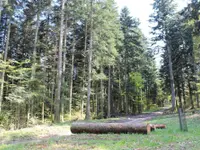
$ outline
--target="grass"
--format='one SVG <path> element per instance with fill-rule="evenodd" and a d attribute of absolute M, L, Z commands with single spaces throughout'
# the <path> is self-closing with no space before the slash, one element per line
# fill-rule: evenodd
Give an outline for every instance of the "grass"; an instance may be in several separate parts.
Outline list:
<path fill-rule="evenodd" d="M 200 148 L 199 141 L 200 143 L 200 114 L 190 115 L 186 116 L 188 117 L 187 121 L 188 125 L 188 132 L 180 132 L 179 125 L 178 116 L 173 114 L 174 115 L 170 115 L 158 117 L 149 122 L 152 123 L 163 123 L 167 125 L 167 129 L 161 130 L 157 130 L 148 135 L 134 134 L 101 134 L 97 135 L 93 134 L 83 134 L 66 136 L 64 135 L 59 135 L 48 138 L 39 142 L 27 142 L 19 144 L 9 145 L 1 145 L 0 150 L 29 150 L 27 149 L 36 150 L 44 149 L 46 150 L 50 150 L 54 149 L 59 150 L 90 150 L 133 150 L 155 150 L 153 149 L 164 150 L 168 149 L 179 150 L 181 149 L 186 150 L 188 149 L 193 150 L 199 150 Z M 51 128 L 55 130 L 59 129 L 62 130 L 64 129 L 69 130 L 69 124 L 62 124 L 60 125 L 56 125 Z M 35 134 L 37 135 L 33 134 L 37 139 L 39 133 Z M 30 134 L 25 134 L 24 130 L 23 136 Z M 8 134 L 8 132 L 6 136 L 10 134 Z"/>

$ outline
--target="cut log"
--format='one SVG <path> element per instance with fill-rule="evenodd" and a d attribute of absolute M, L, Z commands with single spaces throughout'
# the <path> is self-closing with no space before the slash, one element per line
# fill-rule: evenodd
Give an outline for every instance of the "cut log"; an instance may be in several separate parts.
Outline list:
<path fill-rule="evenodd" d="M 166 125 L 162 124 L 155 124 L 153 125 L 155 129 L 165 129 L 166 127 Z"/>
<path fill-rule="evenodd" d="M 165 129 L 166 127 L 166 125 L 162 124 L 149 124 L 151 128 L 151 131 L 153 131 L 157 129 Z"/>
<path fill-rule="evenodd" d="M 111 133 L 133 133 L 148 134 L 150 133 L 152 128 L 150 124 L 141 124 L 123 123 L 73 123 L 71 127 L 71 132 L 74 133 L 92 133 L 96 134 Z"/>

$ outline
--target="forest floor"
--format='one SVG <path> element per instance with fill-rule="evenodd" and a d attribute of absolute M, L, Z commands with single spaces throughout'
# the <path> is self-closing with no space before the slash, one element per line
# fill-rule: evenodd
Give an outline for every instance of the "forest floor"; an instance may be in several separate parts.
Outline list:
<path fill-rule="evenodd" d="M 0 150 L 36 150 L 40 149 L 55 150 L 106 150 L 158 150 L 189 150 L 199 150 L 200 148 L 199 141 L 200 143 L 200 113 L 193 114 L 189 113 L 187 115 L 188 132 L 181 132 L 179 126 L 178 114 L 163 115 L 163 111 L 157 111 L 150 113 L 146 113 L 139 115 L 108 119 L 100 120 L 94 120 L 97 122 L 119 122 L 123 123 L 128 122 L 139 123 L 143 122 L 165 124 L 167 125 L 167 129 L 161 130 L 156 130 L 155 132 L 151 132 L 149 135 L 133 134 L 72 134 L 71 135 L 70 128 L 71 123 L 68 122 L 56 125 L 41 125 L 30 128 L 23 129 L 14 131 L 6 131 L 0 132 Z"/>

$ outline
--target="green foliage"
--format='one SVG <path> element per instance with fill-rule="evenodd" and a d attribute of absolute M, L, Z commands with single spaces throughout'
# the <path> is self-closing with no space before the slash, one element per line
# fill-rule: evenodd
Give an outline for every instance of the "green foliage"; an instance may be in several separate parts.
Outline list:
<path fill-rule="evenodd" d="M 7 130 L 10 129 L 10 123 L 11 125 L 10 120 L 10 114 L 9 113 L 1 112 L 0 115 L 0 130 L 3 128 Z"/>
<path fill-rule="evenodd" d="M 131 72 L 129 76 L 130 76 L 131 83 L 132 82 L 135 86 L 136 88 L 141 89 L 144 87 L 144 79 L 143 81 L 141 73 L 137 72 Z"/>
<path fill-rule="evenodd" d="M 121 15 L 119 14 L 114 0 L 96 1 L 84 0 L 67 0 L 64 9 L 64 26 L 60 28 L 61 20 L 61 1 L 53 3 L 49 0 L 45 1 L 27 1 L 19 0 L 16 2 L 12 1 L 8 1 L 8 6 L 3 8 L 0 26 L 0 49 L 4 51 L 0 55 L 0 84 L 3 85 L 2 96 L 2 109 L 10 114 L 12 123 L 16 129 L 46 121 L 53 120 L 53 115 L 55 111 L 55 105 L 58 100 L 58 95 L 61 94 L 61 108 L 58 112 L 62 113 L 61 117 L 65 120 L 69 120 L 68 114 L 72 105 L 72 115 L 71 119 L 78 118 L 82 118 L 85 114 L 85 102 L 87 98 L 88 85 L 87 80 L 89 61 L 88 52 L 92 44 L 92 63 L 91 92 L 91 110 L 94 118 L 98 117 L 103 118 L 107 113 L 109 104 L 107 99 L 110 97 L 112 107 L 116 106 L 116 109 L 111 108 L 111 114 L 124 112 L 126 108 L 129 109 L 129 113 L 137 112 L 141 113 L 146 104 L 145 100 L 152 101 L 157 95 L 152 96 L 148 95 L 146 89 L 149 89 L 149 93 L 153 92 L 156 93 L 153 86 L 155 82 L 156 74 L 155 64 L 152 51 L 147 41 L 139 28 L 139 20 L 131 16 L 127 8 L 122 9 Z M 11 22 L 11 29 L 8 50 L 8 55 L 7 60 L 3 60 L 8 31 L 7 27 L 10 20 Z M 62 66 L 58 69 L 58 51 L 59 47 L 63 49 L 62 56 Z M 60 41 L 60 34 L 63 29 L 63 45 L 59 45 Z M 58 70 L 63 70 L 62 77 L 58 82 Z M 58 83 L 61 79 L 61 92 L 58 94 Z M 69 98 L 72 90 L 72 104 L 70 105 Z M 125 105 L 125 96 L 130 105 Z M 108 91 L 109 87 L 108 81 L 110 81 L 110 96 Z M 71 68 L 74 65 L 74 71 L 71 75 Z M 74 64 L 72 62 L 72 52 L 74 56 Z M 73 79 L 73 85 L 69 79 Z M 3 78 L 1 75 L 5 71 Z M 109 67 L 110 69 L 110 79 L 109 76 Z M 38 28 L 38 36 L 36 33 Z"/>

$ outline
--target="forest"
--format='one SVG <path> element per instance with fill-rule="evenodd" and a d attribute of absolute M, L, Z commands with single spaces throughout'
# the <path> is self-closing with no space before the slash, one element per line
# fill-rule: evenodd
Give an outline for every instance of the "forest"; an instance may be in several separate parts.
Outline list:
<path fill-rule="evenodd" d="M 139 19 L 130 15 L 129 9 L 125 7 L 118 14 L 118 9 L 114 0 L 14 0 L 0 0 L 0 128 L 11 129 L 17 129 L 24 128 L 39 123 L 51 122 L 56 123 L 64 122 L 68 120 L 93 119 L 100 119 L 114 117 L 122 115 L 131 115 L 140 114 L 144 111 L 170 105 L 172 113 L 178 109 L 176 108 L 191 109 L 199 108 L 200 68 L 200 23 L 199 16 L 200 2 L 197 0 L 192 0 L 182 11 L 177 11 L 175 3 L 171 0 L 155 0 L 152 6 L 154 11 L 149 20 L 152 24 L 152 39 L 148 40 L 139 27 L 140 23 Z M 156 67 L 155 54 L 161 53 L 162 60 L 160 68 Z"/>

